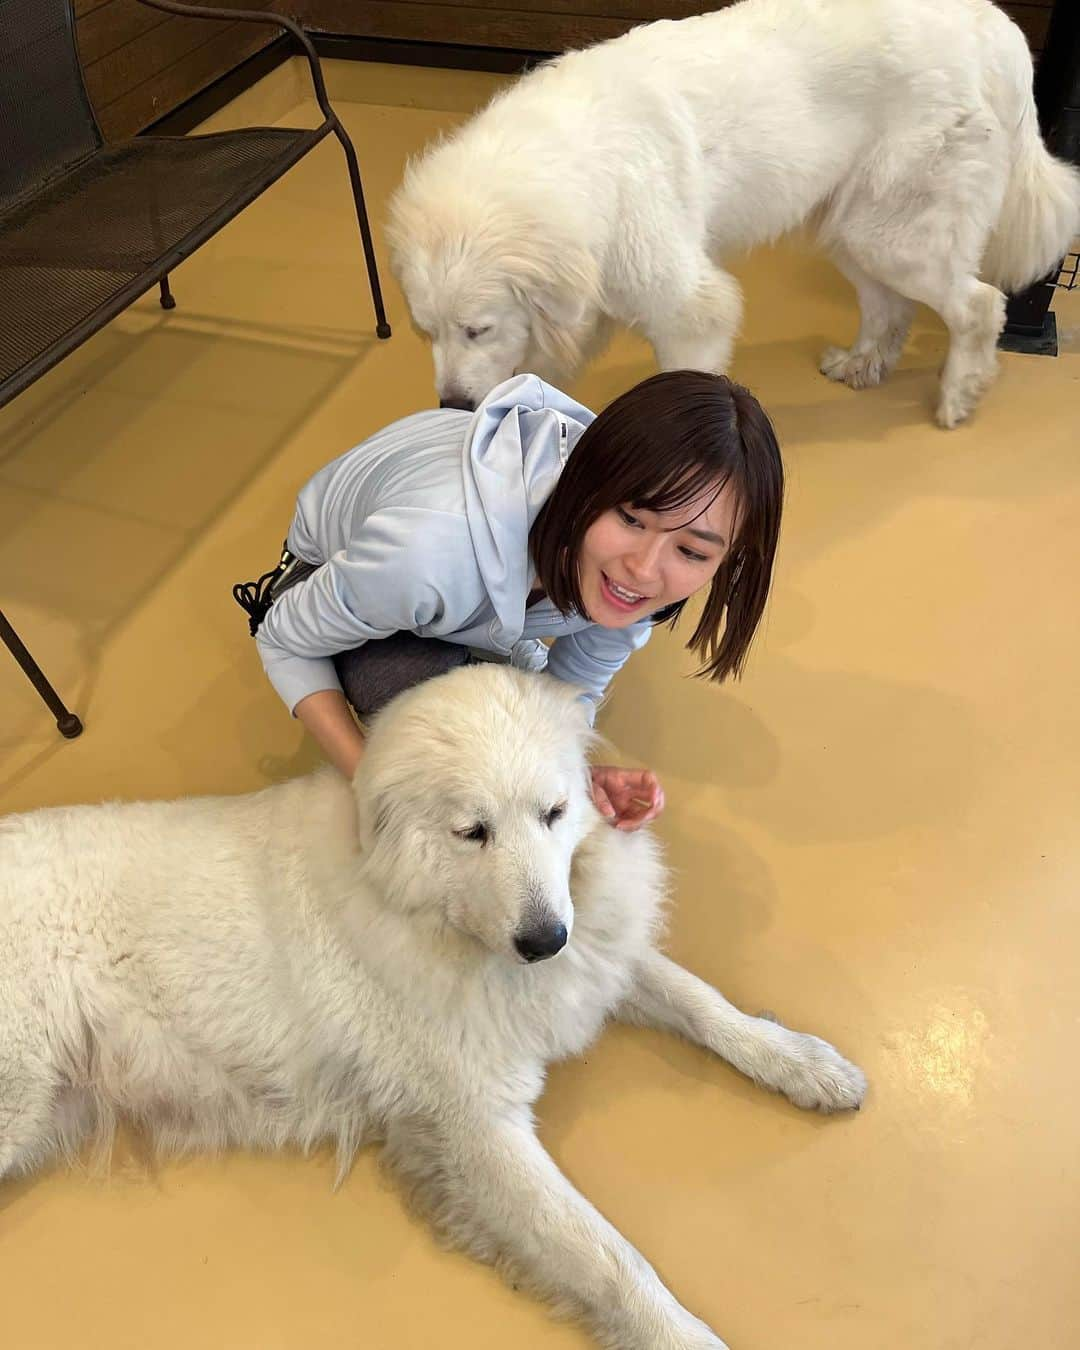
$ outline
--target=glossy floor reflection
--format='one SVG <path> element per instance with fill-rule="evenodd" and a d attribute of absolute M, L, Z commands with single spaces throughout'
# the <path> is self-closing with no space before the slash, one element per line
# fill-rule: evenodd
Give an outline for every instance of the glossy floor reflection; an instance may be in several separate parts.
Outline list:
<path fill-rule="evenodd" d="M 922 313 L 901 369 L 887 387 L 855 395 L 816 374 L 817 349 L 855 333 L 855 303 L 844 281 L 813 253 L 788 244 L 740 264 L 749 315 L 734 369 L 773 413 L 785 447 L 791 487 L 769 619 L 741 684 L 717 689 L 695 681 L 677 636 L 662 631 L 619 679 L 601 724 L 621 754 L 662 774 L 670 806 L 660 827 L 679 881 L 669 949 L 740 1004 L 829 1037 L 868 1070 L 871 1097 L 854 1119 L 810 1119 L 692 1049 L 657 1035 L 613 1029 L 583 1061 L 558 1068 L 540 1107 L 543 1139 L 573 1180 L 648 1255 L 680 1297 L 740 1350 L 1069 1350 L 1078 1344 L 1077 983 L 1080 872 L 1077 575 L 1080 562 L 1080 295 L 1060 301 L 1061 358 L 1008 357 L 974 424 L 946 435 L 929 420 L 944 331 Z M 146 299 L 0 414 L 0 603 L 88 726 L 84 737 L 66 745 L 12 663 L 0 652 L 0 809 L 85 800 L 247 790 L 309 769 L 317 760 L 266 684 L 229 585 L 271 565 L 298 487 L 314 469 L 390 419 L 433 403 L 429 358 L 386 275 L 394 339 L 376 343 L 340 151 L 328 142 L 174 274 L 175 312 Z M 330 1158 L 235 1156 L 150 1167 L 129 1142 L 104 1183 L 63 1172 L 0 1187 L 0 1340 L 12 1350 L 254 1350 L 586 1347 L 588 1339 L 464 1258 L 442 1252 L 365 1155 L 336 1195 Z M 331 64 L 331 90 L 358 145 L 375 221 L 410 152 L 475 106 L 496 83 L 490 76 Z M 597 406 L 652 369 L 646 346 L 623 335 L 574 390 Z M 297 73 L 284 68 L 219 118 L 308 116 Z"/>

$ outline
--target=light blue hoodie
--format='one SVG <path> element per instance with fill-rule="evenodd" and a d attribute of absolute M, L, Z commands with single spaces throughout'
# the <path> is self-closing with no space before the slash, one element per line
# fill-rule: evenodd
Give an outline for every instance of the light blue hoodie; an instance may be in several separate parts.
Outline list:
<path fill-rule="evenodd" d="M 285 593 L 270 607 L 256 638 L 269 680 L 290 709 L 312 692 L 340 688 L 331 656 L 402 630 L 449 641 L 503 658 L 522 669 L 544 669 L 581 689 L 595 709 L 613 675 L 652 632 L 648 619 L 622 629 L 606 629 L 578 615 L 563 616 L 546 597 L 526 611 L 527 598 L 536 581 L 528 550 L 528 532 L 593 414 L 535 376 L 520 374 L 494 389 L 474 413 L 449 409 L 421 412 L 391 424 L 323 468 L 301 489 L 288 539 L 289 550 L 320 569 Z M 548 650 L 541 638 L 554 638 Z"/>

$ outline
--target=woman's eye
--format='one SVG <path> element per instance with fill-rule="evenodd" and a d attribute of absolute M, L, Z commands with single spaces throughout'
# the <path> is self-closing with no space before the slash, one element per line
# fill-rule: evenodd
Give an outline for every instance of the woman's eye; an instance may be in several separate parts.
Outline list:
<path fill-rule="evenodd" d="M 479 327 L 469 327 L 465 329 L 465 335 L 469 341 L 474 341 L 490 332 L 491 330 L 491 325 Z"/>
<path fill-rule="evenodd" d="M 617 512 L 621 520 L 626 524 L 632 526 L 636 526 L 640 523 L 636 518 L 623 508 L 619 507 Z"/>
<path fill-rule="evenodd" d="M 691 561 L 697 563 L 702 563 L 707 561 L 706 556 L 686 548 L 682 548 L 681 551 L 686 558 Z"/>
<path fill-rule="evenodd" d="M 481 822 L 467 829 L 454 831 L 455 836 L 467 842 L 479 843 L 481 846 L 485 845 L 490 837 L 488 827 Z"/>

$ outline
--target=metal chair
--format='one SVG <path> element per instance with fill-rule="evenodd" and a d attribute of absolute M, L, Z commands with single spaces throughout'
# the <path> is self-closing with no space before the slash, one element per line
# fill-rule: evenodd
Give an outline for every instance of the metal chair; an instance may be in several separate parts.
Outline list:
<path fill-rule="evenodd" d="M 149 0 L 139 2 L 177 16 L 275 25 L 292 35 L 306 57 L 323 122 L 313 130 L 263 127 L 184 137 L 151 135 L 105 144 L 85 91 L 75 40 L 73 0 L 0 0 L 0 407 L 7 403 L 153 286 L 159 286 L 162 308 L 175 307 L 167 274 L 331 133 L 345 153 L 380 339 L 389 336 L 356 153 L 328 99 L 318 56 L 307 34 L 292 18 L 268 13 Z M 78 735 L 82 725 L 65 707 L 5 618 L 0 614 L 0 636 L 52 710 L 65 737 Z"/>

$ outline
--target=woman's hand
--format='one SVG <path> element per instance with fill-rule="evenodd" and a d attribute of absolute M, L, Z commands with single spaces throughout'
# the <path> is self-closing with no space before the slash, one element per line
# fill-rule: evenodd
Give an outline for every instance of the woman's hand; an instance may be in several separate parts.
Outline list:
<path fill-rule="evenodd" d="M 632 831 L 657 818 L 664 808 L 665 802 L 664 792 L 656 776 L 651 771 L 627 769 L 611 766 L 591 766 L 592 793 L 594 802 L 599 810 L 615 828 L 625 831 Z"/>

